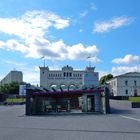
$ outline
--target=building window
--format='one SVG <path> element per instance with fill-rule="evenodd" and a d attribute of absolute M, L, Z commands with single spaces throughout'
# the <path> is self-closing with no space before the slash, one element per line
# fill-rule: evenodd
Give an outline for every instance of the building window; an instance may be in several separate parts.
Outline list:
<path fill-rule="evenodd" d="M 128 94 L 128 90 L 126 90 L 125 92 L 126 96 Z"/>
<path fill-rule="evenodd" d="M 126 79 L 125 83 L 126 87 L 128 85 L 128 81 Z"/>
<path fill-rule="evenodd" d="M 64 76 L 65 78 L 66 74 L 64 71 Z"/>
<path fill-rule="evenodd" d="M 134 84 L 134 86 L 137 86 L 137 81 L 135 79 Z"/>
<path fill-rule="evenodd" d="M 137 96 L 137 89 L 134 89 L 134 96 Z"/>
<path fill-rule="evenodd" d="M 70 71 L 70 76 L 71 78 L 72 74 Z"/>

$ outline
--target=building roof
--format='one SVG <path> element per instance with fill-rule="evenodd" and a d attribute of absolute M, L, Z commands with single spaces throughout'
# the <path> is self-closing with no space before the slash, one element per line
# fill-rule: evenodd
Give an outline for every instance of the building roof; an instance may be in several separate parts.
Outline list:
<path fill-rule="evenodd" d="M 61 90 L 63 91 L 56 90 L 50 91 L 52 90 L 45 90 L 45 92 L 43 88 L 43 90 L 41 89 L 30 89 L 30 88 L 28 89 L 32 92 L 30 92 L 30 96 L 36 97 L 34 96 L 36 96 L 55 97 L 62 97 L 60 98 L 65 97 L 67 97 L 80 96 L 84 94 L 91 93 L 96 93 L 100 94 L 104 92 L 104 88 L 100 87 L 101 88 L 96 88 L 92 89 L 94 88 L 86 89 L 71 90 Z"/>
<path fill-rule="evenodd" d="M 123 77 L 140 77 L 140 72 L 127 72 L 129 73 L 122 74 L 114 77 L 107 81 L 105 82 L 108 82 L 116 78 Z"/>
<path fill-rule="evenodd" d="M 9 83 L 14 81 L 17 82 L 22 82 L 23 80 L 23 75 L 22 71 L 13 70 L 9 72 L 0 82 L 0 84 L 4 84 Z"/>

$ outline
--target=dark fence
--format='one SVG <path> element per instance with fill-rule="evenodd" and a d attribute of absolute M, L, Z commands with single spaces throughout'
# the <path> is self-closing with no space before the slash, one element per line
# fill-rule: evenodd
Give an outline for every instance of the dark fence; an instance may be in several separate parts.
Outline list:
<path fill-rule="evenodd" d="M 132 108 L 140 108 L 140 102 L 132 102 Z"/>
<path fill-rule="evenodd" d="M 119 100 L 128 100 L 129 98 L 129 96 L 110 96 L 110 99 Z"/>

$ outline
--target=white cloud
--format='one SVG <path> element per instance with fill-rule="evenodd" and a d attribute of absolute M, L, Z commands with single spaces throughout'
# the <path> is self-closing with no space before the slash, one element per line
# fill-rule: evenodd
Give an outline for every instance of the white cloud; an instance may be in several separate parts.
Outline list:
<path fill-rule="evenodd" d="M 62 29 L 68 26 L 69 26 L 69 19 L 64 19 L 53 13 L 45 11 L 27 11 L 25 14 L 20 17 L 14 18 L 0 18 L 0 31 L 10 35 L 14 35 L 19 37 L 23 39 L 33 38 L 42 37 L 44 36 L 45 32 L 47 32 L 49 27 L 55 27 L 57 29 Z"/>
<path fill-rule="evenodd" d="M 36 66 L 32 68 L 30 67 L 31 68 L 27 67 L 20 67 L 19 70 L 21 70 L 23 73 L 23 81 L 29 83 L 33 84 L 34 85 L 40 84 L 39 83 L 40 76 L 39 78 L 40 74 L 39 76 L 39 68 Z"/>
<path fill-rule="evenodd" d="M 49 66 L 50 71 L 51 70 L 62 70 L 63 65 L 62 67 L 59 65 L 53 64 L 55 65 Z"/>
<path fill-rule="evenodd" d="M 18 51 L 24 54 L 28 53 L 30 48 L 24 44 L 19 43 L 17 40 L 11 39 L 9 40 L 5 41 L 7 42 L 0 41 L 0 48 L 5 49 L 9 51 Z"/>
<path fill-rule="evenodd" d="M 90 62 L 97 63 L 103 62 L 101 60 L 95 56 L 90 58 Z"/>
<path fill-rule="evenodd" d="M 16 66 L 21 67 L 22 66 L 26 66 L 27 64 L 28 63 L 23 63 L 19 62 L 21 63 L 18 62 L 6 60 L 4 60 L 4 62 L 13 66 L 13 65 Z"/>
<path fill-rule="evenodd" d="M 30 84 L 36 85 L 38 84 L 39 86 L 40 80 L 39 82 L 40 77 L 39 72 L 39 68 L 38 66 L 32 67 L 28 65 L 30 64 L 15 62 L 17 61 L 2 60 L 6 63 L 8 63 L 8 64 L 13 66 L 13 64 L 15 68 L 13 69 L 15 70 L 22 71 L 23 73 L 23 81 L 27 83 L 32 83 Z M 0 75 L 0 80 L 1 80 L 6 76 L 6 72 L 5 75 Z"/>
<path fill-rule="evenodd" d="M 28 47 L 23 44 L 22 44 L 17 41 L 13 39 L 8 40 L 5 44 L 6 45 L 8 50 L 17 51 L 19 51 L 23 53 L 27 53 L 29 49 Z"/>
<path fill-rule="evenodd" d="M 89 56 L 95 56 L 92 58 L 92 62 L 93 62 L 97 63 L 101 61 L 96 57 L 99 52 L 99 51 L 95 45 L 86 47 L 82 46 L 84 45 L 80 43 L 75 45 L 74 45 L 70 47 L 68 47 L 68 58 L 72 60 L 84 60 Z"/>
<path fill-rule="evenodd" d="M 24 57 L 35 58 L 40 58 L 43 56 L 45 56 L 45 59 L 53 60 L 51 59 L 58 60 L 66 60 L 64 59 L 73 60 L 87 60 L 85 59 L 89 56 L 94 56 L 91 60 L 92 62 L 99 63 L 100 61 L 100 60 L 97 56 L 99 52 L 98 48 L 94 45 L 85 47 L 82 43 L 81 45 L 81 43 L 70 46 L 68 46 L 62 41 L 64 40 L 60 40 L 56 42 L 49 42 L 48 40 L 44 39 L 37 39 L 37 40 L 33 42 L 27 46 L 26 46 L 23 44 L 18 43 L 16 40 L 8 40 L 8 41 L 4 43 L 5 42 L 1 43 L 4 44 L 5 48 L 6 49 L 10 51 L 18 51 L 24 54 L 26 56 Z"/>
<path fill-rule="evenodd" d="M 3 48 L 5 45 L 6 44 L 2 41 L 0 41 L 0 48 Z"/>
<path fill-rule="evenodd" d="M 120 73 L 133 72 L 140 72 L 140 66 L 139 65 L 137 66 L 130 67 L 122 66 L 114 67 L 112 68 L 112 72 L 116 73 Z"/>
<path fill-rule="evenodd" d="M 101 33 L 106 32 L 111 30 L 116 29 L 125 25 L 131 24 L 130 23 L 134 20 L 132 18 L 126 17 L 114 17 L 116 18 L 112 18 L 111 20 L 99 22 L 95 23 L 93 28 L 93 32 Z"/>
<path fill-rule="evenodd" d="M 43 56 L 47 59 L 54 60 L 63 60 L 67 59 L 72 60 L 82 60 L 86 58 L 86 57 L 90 55 L 94 56 L 93 62 L 97 62 L 101 61 L 97 57 L 97 55 L 99 51 L 95 45 L 85 47 L 84 45 L 80 43 L 69 46 L 64 43 L 63 40 L 59 40 L 54 42 L 49 41 L 47 37 L 47 33 L 49 32 L 49 27 L 53 27 L 57 29 L 61 29 L 65 28 L 69 26 L 70 21 L 68 18 L 64 19 L 57 15 L 53 13 L 45 11 L 29 11 L 20 17 L 16 18 L 0 18 L 0 32 L 2 32 L 7 34 L 12 38 L 4 42 L 0 40 L 0 48 L 5 49 L 9 51 L 18 51 L 22 53 L 26 57 L 35 58 L 39 58 Z M 19 37 L 17 38 L 12 39 L 13 35 Z"/>
<path fill-rule="evenodd" d="M 97 58 L 97 55 L 99 51 L 95 45 L 91 46 L 84 47 L 81 43 L 70 46 L 66 46 L 62 40 L 60 40 L 51 44 L 51 43 L 45 48 L 37 50 L 39 51 L 37 52 L 41 55 L 38 57 L 43 56 L 45 56 L 46 59 L 51 59 L 53 58 L 57 60 L 63 60 L 67 59 L 72 60 L 86 60 L 87 56 L 92 56 L 90 55 L 94 56 L 91 61 L 96 63 L 100 62 L 99 58 Z"/>
<path fill-rule="evenodd" d="M 117 58 L 112 60 L 113 63 L 120 64 L 125 64 L 132 63 L 140 61 L 140 56 L 136 56 L 129 54 L 125 56 L 123 57 L 125 58 Z"/>
<path fill-rule="evenodd" d="M 19 62 L 15 61 L 7 60 L 1 60 L 5 63 L 7 63 L 7 64 L 12 66 L 13 68 L 14 66 L 14 70 L 22 71 L 23 73 L 23 81 L 29 83 L 33 84 L 34 85 L 40 84 L 39 83 L 39 78 L 40 80 L 39 73 L 39 68 L 38 66 L 32 67 L 31 66 L 29 67 L 30 64 L 26 63 Z M 2 78 L 5 77 L 5 75 L 1 76 L 0 75 L 0 79 L 4 79 Z"/>
<path fill-rule="evenodd" d="M 103 76 L 104 76 L 110 73 L 109 71 L 97 70 L 98 73 L 99 71 L 99 79 Z M 95 70 L 96 72 L 96 69 Z"/>

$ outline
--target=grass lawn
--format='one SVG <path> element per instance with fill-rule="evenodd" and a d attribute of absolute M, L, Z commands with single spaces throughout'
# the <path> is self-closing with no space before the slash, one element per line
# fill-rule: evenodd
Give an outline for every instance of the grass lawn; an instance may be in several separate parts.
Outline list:
<path fill-rule="evenodd" d="M 7 98 L 6 101 L 8 103 L 20 103 L 25 102 L 25 98 Z"/>
<path fill-rule="evenodd" d="M 129 97 L 129 99 L 128 100 L 132 102 L 140 102 L 140 97 Z"/>

